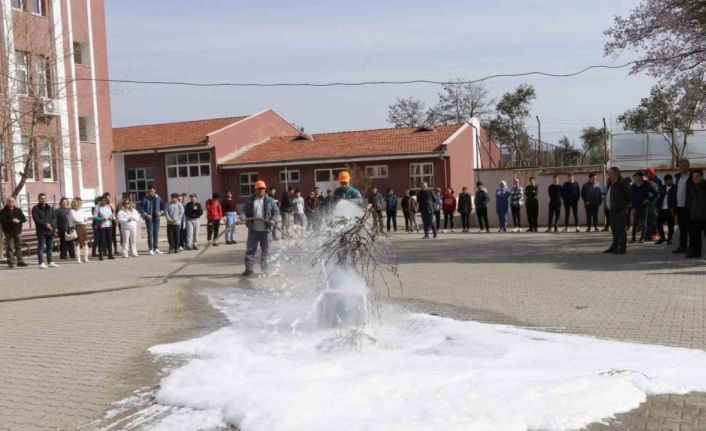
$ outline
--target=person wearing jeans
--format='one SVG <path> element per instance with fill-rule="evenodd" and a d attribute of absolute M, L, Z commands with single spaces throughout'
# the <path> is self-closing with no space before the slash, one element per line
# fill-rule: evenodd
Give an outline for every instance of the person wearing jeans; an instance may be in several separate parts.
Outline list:
<path fill-rule="evenodd" d="M 159 195 L 156 194 L 155 188 L 151 186 L 146 197 L 142 200 L 139 212 L 145 220 L 148 240 L 149 255 L 162 254 L 158 247 L 159 238 L 160 218 L 164 211 L 164 205 Z"/>
<path fill-rule="evenodd" d="M 496 212 L 498 216 L 499 224 L 499 232 L 507 232 L 507 224 L 508 218 L 507 214 L 509 210 L 509 201 L 511 193 L 508 189 L 506 181 L 501 181 L 495 195 L 496 201 Z"/>
<path fill-rule="evenodd" d="M 519 179 L 515 178 L 513 182 L 513 185 L 510 191 L 510 205 L 513 222 L 514 227 L 513 232 L 522 232 L 521 223 L 521 209 L 524 204 L 524 189 L 520 185 Z"/>
<path fill-rule="evenodd" d="M 36 228 L 36 233 L 38 240 L 37 254 L 40 267 L 44 269 L 58 267 L 58 265 L 54 263 L 52 258 L 53 238 L 56 230 L 57 216 L 53 207 L 46 203 L 46 194 L 40 193 L 38 196 L 38 204 L 33 207 L 31 212 Z M 47 260 L 45 264 L 43 259 L 44 252 L 46 255 Z"/>
<path fill-rule="evenodd" d="M 452 188 L 447 188 L 446 192 L 443 197 L 442 204 L 442 208 L 444 215 L 444 231 L 445 233 L 450 226 L 450 232 L 454 232 L 454 214 L 457 208 L 457 199 Z"/>
<path fill-rule="evenodd" d="M 272 198 L 266 194 L 266 184 L 261 179 L 255 183 L 255 194 L 248 199 L 245 208 L 245 216 L 247 220 L 248 233 L 245 257 L 245 271 L 241 274 L 244 276 L 250 276 L 254 274 L 253 270 L 255 262 L 255 258 L 258 246 L 260 247 L 261 253 L 260 264 L 263 274 L 267 273 L 269 258 L 269 246 L 271 239 L 270 231 L 274 228 L 279 218 L 279 210 L 276 204 Z"/>
<path fill-rule="evenodd" d="M 220 196 L 218 193 L 214 193 L 211 199 L 207 200 L 206 204 L 207 220 L 207 241 L 212 243 L 213 246 L 218 246 L 219 244 L 217 240 L 219 232 L 221 220 L 223 217 L 223 213 L 220 201 Z"/>
<path fill-rule="evenodd" d="M 187 222 L 186 249 L 198 250 L 198 239 L 200 224 L 200 220 L 203 214 L 203 210 L 202 205 L 198 202 L 197 194 L 190 194 L 190 202 L 185 205 L 185 215 Z"/>
<path fill-rule="evenodd" d="M 598 232 L 598 219 L 599 209 L 603 199 L 602 192 L 602 188 L 597 181 L 597 177 L 595 173 L 590 173 L 588 181 L 581 187 L 581 197 L 584 203 L 587 221 L 587 228 L 586 232 L 591 232 L 591 230 Z"/>
<path fill-rule="evenodd" d="M 236 204 L 232 191 L 226 191 L 225 196 L 221 203 L 222 210 L 225 217 L 225 221 L 226 225 L 225 230 L 225 245 L 236 244 L 236 224 L 238 219 L 237 215 Z"/>
<path fill-rule="evenodd" d="M 391 228 L 397 233 L 397 214 L 398 198 L 394 193 L 394 189 L 388 189 L 387 195 L 385 199 L 386 206 L 386 210 L 387 232 L 390 232 Z"/>
<path fill-rule="evenodd" d="M 112 236 L 114 222 L 115 218 L 112 207 L 109 202 L 108 198 L 104 196 L 101 200 L 96 210 L 96 216 L 100 241 L 99 242 L 99 260 L 103 260 L 104 256 L 106 253 L 109 260 L 114 259 L 113 234 Z"/>

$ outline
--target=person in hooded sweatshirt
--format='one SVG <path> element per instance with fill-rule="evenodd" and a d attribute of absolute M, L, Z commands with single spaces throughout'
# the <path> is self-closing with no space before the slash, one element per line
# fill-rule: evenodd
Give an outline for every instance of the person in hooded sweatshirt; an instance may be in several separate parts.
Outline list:
<path fill-rule="evenodd" d="M 472 197 L 468 192 L 468 188 L 464 186 L 458 198 L 458 207 L 457 209 L 461 217 L 462 227 L 462 232 L 466 233 L 469 232 L 470 226 L 470 215 L 472 211 Z"/>
<path fill-rule="evenodd" d="M 479 232 L 483 232 L 484 229 L 486 233 L 489 233 L 488 210 L 489 198 L 489 194 L 487 190 L 481 181 L 476 182 L 476 190 L 474 198 L 474 202 L 476 209 L 476 213 L 479 225 Z"/>
<path fill-rule="evenodd" d="M 507 232 L 507 224 L 508 218 L 507 214 L 509 210 L 509 201 L 511 193 L 509 190 L 505 181 L 501 181 L 497 190 L 495 194 L 496 204 L 496 212 L 498 216 L 499 222 L 499 228 L 498 232 Z"/>

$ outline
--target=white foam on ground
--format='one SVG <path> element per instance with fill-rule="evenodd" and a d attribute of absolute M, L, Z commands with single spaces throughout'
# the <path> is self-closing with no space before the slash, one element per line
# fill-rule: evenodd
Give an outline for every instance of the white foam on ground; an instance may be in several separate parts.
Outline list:
<path fill-rule="evenodd" d="M 706 391 L 706 352 L 693 350 L 601 340 L 583 336 L 548 333 L 505 326 L 458 321 L 386 308 L 382 320 L 371 323 L 365 331 L 378 340 L 376 345 L 364 345 L 362 351 L 323 352 L 315 346 L 334 332 L 300 328 L 293 334 L 289 322 L 272 318 L 273 298 L 237 290 L 211 297 L 212 303 L 229 317 L 231 325 L 204 337 L 180 343 L 152 347 L 151 352 L 162 355 L 191 355 L 189 362 L 164 379 L 156 399 L 160 403 L 208 411 L 209 421 L 217 411 L 221 420 L 243 431 L 301 430 L 305 431 L 478 430 L 572 430 L 636 407 L 650 394 Z M 292 300 L 279 297 L 278 302 Z M 306 305 L 298 302 L 293 308 Z"/>

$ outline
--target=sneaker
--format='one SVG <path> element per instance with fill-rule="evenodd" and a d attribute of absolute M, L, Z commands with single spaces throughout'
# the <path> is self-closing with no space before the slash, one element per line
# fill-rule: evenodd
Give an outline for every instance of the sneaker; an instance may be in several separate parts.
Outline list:
<path fill-rule="evenodd" d="M 199 250 L 199 247 L 197 245 L 193 245 L 192 250 Z"/>
<path fill-rule="evenodd" d="M 134 253 L 133 252 L 132 257 L 138 257 L 139 256 L 138 253 Z"/>
<path fill-rule="evenodd" d="M 180 251 L 184 251 L 185 250 L 184 247 L 179 247 L 178 251 L 179 250 Z"/>
<path fill-rule="evenodd" d="M 162 254 L 164 253 L 159 250 L 160 249 L 155 249 L 154 252 L 154 254 Z"/>
<path fill-rule="evenodd" d="M 9 268 L 14 268 L 15 266 L 15 264 L 11 262 L 8 263 Z"/>
<path fill-rule="evenodd" d="M 38 266 L 42 269 L 48 269 L 49 267 L 46 263 L 42 263 Z"/>
<path fill-rule="evenodd" d="M 27 267 L 27 263 L 26 263 L 23 261 L 19 261 L 18 263 L 17 261 L 17 266 L 20 267 Z"/>
<path fill-rule="evenodd" d="M 149 250 L 149 254 L 148 252 L 149 255 L 153 255 L 156 253 L 152 250 Z"/>
<path fill-rule="evenodd" d="M 254 272 L 252 270 L 246 269 L 241 275 L 241 276 L 246 277 L 254 275 Z"/>
<path fill-rule="evenodd" d="M 51 268 L 57 268 L 60 266 L 53 262 L 52 262 L 48 264 L 48 267 Z"/>
<path fill-rule="evenodd" d="M 218 242 L 214 242 L 213 241 L 212 246 L 219 246 L 219 243 Z"/>
<path fill-rule="evenodd" d="M 580 228 L 578 227 L 576 227 L 575 230 L 576 232 L 580 232 Z"/>
<path fill-rule="evenodd" d="M 124 258 L 128 258 L 129 257 L 128 253 L 122 253 L 122 257 Z"/>
<path fill-rule="evenodd" d="M 173 252 L 175 253 L 173 254 L 178 254 L 179 252 L 178 248 L 177 250 L 176 248 Z"/>

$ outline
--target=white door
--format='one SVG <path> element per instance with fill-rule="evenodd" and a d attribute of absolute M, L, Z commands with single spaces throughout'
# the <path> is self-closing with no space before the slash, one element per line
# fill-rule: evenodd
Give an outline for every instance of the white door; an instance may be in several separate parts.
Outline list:
<path fill-rule="evenodd" d="M 189 194 L 194 193 L 203 201 L 211 197 L 212 193 L 211 165 L 210 160 L 210 152 L 205 151 L 203 152 L 175 153 L 166 155 L 167 192 L 170 196 L 173 193 L 185 193 Z"/>

